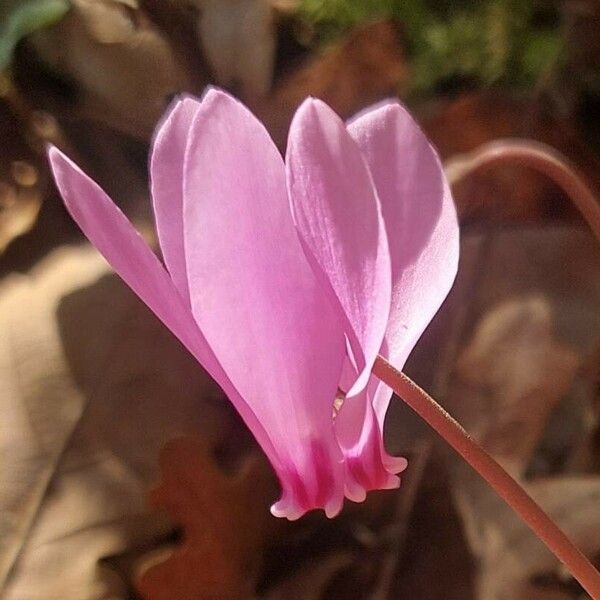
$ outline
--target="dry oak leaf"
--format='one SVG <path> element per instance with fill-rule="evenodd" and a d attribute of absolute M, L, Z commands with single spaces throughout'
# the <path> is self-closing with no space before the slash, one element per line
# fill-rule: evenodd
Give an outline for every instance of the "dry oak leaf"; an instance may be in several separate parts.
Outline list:
<path fill-rule="evenodd" d="M 453 307 L 459 299 L 469 312 L 458 335 L 458 350 L 448 388 L 447 402 L 450 410 L 480 442 L 517 477 L 523 477 L 531 467 L 532 456 L 538 456 L 556 409 L 568 405 L 569 411 L 563 414 L 559 423 L 561 440 L 555 433 L 552 442 L 562 449 L 562 459 L 567 458 L 577 444 L 576 435 L 569 438 L 567 432 L 578 419 L 577 410 L 585 410 L 591 399 L 572 387 L 575 377 L 582 377 L 579 369 L 581 358 L 590 352 L 598 340 L 600 321 L 597 309 L 600 296 L 600 256 L 596 242 L 586 229 L 568 226 L 505 229 L 486 234 L 469 234 L 463 241 L 463 267 L 454 290 Z M 462 517 L 470 546 L 482 566 L 479 571 L 478 598 L 482 600 L 571 598 L 564 595 L 570 584 L 560 587 L 533 585 L 541 578 L 556 579 L 557 562 L 505 504 L 469 468 L 457 461 L 452 461 L 453 495 Z M 530 482 L 530 490 L 540 503 L 590 556 L 594 556 L 593 540 L 600 539 L 596 523 L 600 517 L 597 500 L 598 478 L 561 478 Z"/>
<path fill-rule="evenodd" d="M 570 388 L 581 359 L 575 351 L 556 339 L 552 312 L 548 301 L 541 297 L 518 297 L 491 308 L 477 324 L 469 343 L 458 358 L 451 394 L 459 403 L 459 398 L 468 399 L 470 410 L 465 420 L 470 433 L 509 470 L 517 476 L 522 475 L 530 460 L 553 408 Z"/>
<path fill-rule="evenodd" d="M 269 505 L 276 498 L 277 488 L 273 473 L 262 456 L 254 455 L 246 458 L 241 466 L 233 473 L 225 472 L 215 459 L 214 451 L 206 441 L 200 438 L 186 437 L 169 442 L 162 451 L 160 459 L 162 482 L 150 493 L 153 506 L 167 510 L 174 521 L 181 524 L 184 534 L 182 544 L 163 562 L 151 566 L 140 575 L 137 581 L 137 590 L 147 600 L 231 600 L 251 597 L 260 564 L 262 548 L 269 533 L 281 524 L 269 514 Z"/>
<path fill-rule="evenodd" d="M 63 296 L 80 286 L 87 285 L 106 270 L 105 264 L 96 254 L 89 251 L 74 252 L 62 249 L 47 258 L 27 275 L 12 275 L 4 279 L 0 287 L 0 412 L 2 423 L 0 430 L 0 589 L 2 597 L 12 598 L 5 584 L 11 572 L 11 587 L 18 587 L 19 571 L 18 564 L 22 562 L 35 520 L 68 440 L 84 409 L 85 400 L 70 376 L 64 355 L 55 314 Z M 41 589 L 38 597 L 29 594 L 28 598 L 49 598 Z"/>
<path fill-rule="evenodd" d="M 478 440 L 517 476 L 524 474 L 541 439 L 553 408 L 573 394 L 572 385 L 583 357 L 591 352 L 600 334 L 600 317 L 597 308 L 600 297 L 600 253 L 593 237 L 583 228 L 568 226 L 517 228 L 481 234 L 469 234 L 464 237 L 458 279 L 447 304 L 457 313 L 460 309 L 468 311 L 460 330 L 456 332 L 448 369 L 448 387 L 443 392 L 450 410 Z M 591 399 L 574 398 L 575 403 L 584 407 Z"/>
<path fill-rule="evenodd" d="M 584 593 L 570 578 L 562 569 L 555 558 L 538 539 L 531 535 L 527 527 L 521 522 L 513 518 L 508 511 L 501 509 L 495 513 L 493 533 L 490 529 L 490 541 L 483 556 L 478 580 L 479 600 L 571 600 L 585 597 Z M 600 476 L 566 476 L 532 482 L 527 487 L 529 492 L 586 555 L 592 557 L 600 553 Z"/>
<path fill-rule="evenodd" d="M 0 580 L 0 596 L 5 600 L 94 600 L 130 597 L 130 573 L 111 566 L 121 562 L 120 557 L 138 556 L 161 543 L 173 530 L 172 522 L 148 509 L 145 490 L 158 478 L 158 453 L 167 441 L 183 434 L 201 436 L 217 444 L 222 444 L 234 418 L 232 409 L 197 363 L 127 287 L 109 269 L 96 250 L 86 246 L 57 249 L 26 275 L 10 275 L 0 285 Z"/>
<path fill-rule="evenodd" d="M 76 87 L 77 103 L 75 107 L 67 107 L 70 113 L 74 110 L 77 116 L 101 121 L 119 130 L 141 139 L 148 139 L 173 95 L 190 87 L 190 75 L 162 31 L 155 26 L 136 0 L 71 0 L 72 9 L 57 25 L 29 36 L 30 43 L 43 63 Z"/>

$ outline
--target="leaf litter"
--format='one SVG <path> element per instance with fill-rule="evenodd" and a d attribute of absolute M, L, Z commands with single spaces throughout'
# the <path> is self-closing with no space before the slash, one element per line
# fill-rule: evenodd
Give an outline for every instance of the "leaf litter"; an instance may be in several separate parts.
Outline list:
<path fill-rule="evenodd" d="M 542 546 L 480 481 L 437 443 L 433 437 L 402 405 L 395 405 L 387 433 L 389 450 L 409 456 L 410 466 L 399 491 L 372 494 L 363 505 L 349 505 L 334 523 L 314 514 L 293 525 L 272 520 L 267 509 L 278 493 L 271 473 L 219 393 L 179 346 L 88 248 L 71 245 L 74 233 L 58 226 L 63 218 L 57 211 L 49 227 L 26 234 L 6 251 L 1 289 L 3 420 L 1 443 L 7 466 L 2 472 L 3 507 L 1 558 L 4 597 L 161 598 L 530 598 L 534 600 L 581 598 L 581 592 Z M 456 288 L 411 359 L 406 370 L 447 405 L 494 456 L 525 482 L 529 490 L 590 556 L 600 558 L 598 379 L 600 252 L 556 190 L 528 172 L 519 172 L 516 187 L 513 169 L 499 169 L 460 184 L 456 195 L 464 224 L 462 265 Z M 194 59 L 178 48 L 162 9 L 151 2 L 111 7 L 81 0 L 67 22 L 37 35 L 16 54 L 16 67 L 32 57 L 82 92 L 76 96 L 54 95 L 49 115 L 58 114 L 63 142 L 85 156 L 107 187 L 115 186 L 127 212 L 143 223 L 143 161 L 136 161 L 132 137 L 147 141 L 155 117 L 151 110 L 142 114 L 119 82 L 134 73 L 159 113 L 172 92 L 188 87 L 197 92 L 211 76 L 209 65 L 189 76 Z M 272 93 L 255 104 L 281 146 L 297 100 L 310 93 L 323 97 L 344 115 L 404 87 L 408 72 L 402 40 L 389 22 L 358 29 L 322 55 L 311 56 L 274 80 Z M 470 94 L 423 110 L 423 124 L 446 158 L 501 135 L 538 137 L 566 151 L 594 183 L 598 164 L 571 121 L 556 117 L 550 126 L 531 104 L 507 94 Z M 54 59 L 47 43 L 67 39 L 103 65 L 111 95 L 99 97 L 86 69 Z M 91 123 L 126 176 L 115 182 L 105 160 L 76 135 L 82 123 Z M 20 141 L 25 152 L 2 157 L 3 178 L 13 177 L 9 164 L 25 158 L 45 177 L 37 154 Z M 134 70 L 138 51 L 148 60 L 160 53 L 159 76 L 150 84 L 147 72 Z M 46 73 L 38 72 L 37 105 L 50 88 Z M 85 11 L 105 14 L 90 28 Z M 190 9 L 183 2 L 175 12 L 185 21 Z M 34 268 L 23 268 L 22 254 L 29 252 Z M 188 39 L 195 39 L 194 19 L 188 19 Z M 57 202 L 42 186 L 40 200 Z"/>

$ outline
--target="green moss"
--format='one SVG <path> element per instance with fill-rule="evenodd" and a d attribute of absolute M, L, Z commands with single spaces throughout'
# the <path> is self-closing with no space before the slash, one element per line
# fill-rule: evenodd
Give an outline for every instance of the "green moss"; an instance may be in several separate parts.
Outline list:
<path fill-rule="evenodd" d="M 518 86 L 533 86 L 556 62 L 562 46 L 558 12 L 547 2 L 540 3 L 524 0 L 437 1 L 415 0 L 302 0 L 300 10 L 301 16 L 315 33 L 317 43 L 326 42 L 355 26 L 370 20 L 381 18 L 392 18 L 402 24 L 407 36 L 413 72 L 412 92 L 417 94 L 430 93 L 442 87 L 467 80 L 478 87 L 499 83 Z"/>

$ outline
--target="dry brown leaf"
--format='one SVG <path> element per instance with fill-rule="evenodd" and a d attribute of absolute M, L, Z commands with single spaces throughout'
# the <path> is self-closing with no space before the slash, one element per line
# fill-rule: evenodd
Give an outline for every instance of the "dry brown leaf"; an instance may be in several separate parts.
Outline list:
<path fill-rule="evenodd" d="M 42 203 L 43 196 L 47 187 L 47 170 L 40 156 L 35 154 L 27 140 L 25 123 L 21 117 L 14 112 L 9 98 L 14 92 L 10 81 L 5 78 L 0 81 L 0 129 L 3 135 L 3 142 L 0 151 L 0 255 L 14 239 L 28 232 L 35 225 Z"/>
<path fill-rule="evenodd" d="M 276 32 L 273 9 L 270 0 L 186 0 L 199 8 L 197 32 L 200 45 L 214 74 L 217 83 L 237 91 L 244 100 L 252 102 L 265 97 L 270 90 L 272 82 L 276 44 Z"/>
<path fill-rule="evenodd" d="M 2 417 L 0 432 L 1 467 L 0 506 L 0 590 L 22 547 L 64 446 L 83 409 L 84 400 L 71 379 L 63 356 L 54 313 L 63 295 L 77 286 L 87 284 L 104 270 L 102 261 L 88 252 L 70 256 L 64 252 L 49 259 L 29 276 L 13 276 L 5 280 L 0 288 L 0 409 Z"/>
<path fill-rule="evenodd" d="M 126 573 L 110 567 L 120 555 L 142 555 L 163 542 L 174 526 L 166 517 L 149 511 L 144 499 L 149 485 L 156 480 L 158 452 L 169 439 L 186 434 L 200 436 L 217 445 L 243 436 L 230 406 L 194 360 L 115 275 L 109 276 L 106 263 L 89 246 L 58 250 L 27 275 L 8 277 L 0 289 L 0 408 L 3 425 L 0 429 L 1 470 L 0 501 L 0 538 L 1 596 L 7 600 L 69 598 L 127 597 L 131 584 Z"/>
<path fill-rule="evenodd" d="M 582 358 L 590 353 L 600 334 L 597 306 L 600 299 L 600 253 L 594 239 L 587 231 L 569 226 L 551 227 L 545 226 L 467 235 L 463 238 L 462 270 L 448 305 L 458 314 L 463 307 L 467 314 L 454 332 L 454 341 L 451 345 L 450 376 L 439 379 L 448 382 L 447 400 L 450 410 L 486 448 L 518 477 L 523 477 L 549 431 L 558 407 L 567 406 L 547 443 L 553 444 L 553 453 L 559 452 L 562 465 L 577 446 L 577 439 L 590 425 L 581 420 L 578 413 L 589 409 L 593 397 L 580 393 L 588 387 L 573 387 Z M 457 460 L 452 460 L 453 493 L 462 517 L 471 548 L 481 563 L 478 598 L 482 600 L 563 598 L 570 585 L 540 585 L 537 578 L 555 580 L 556 561 L 511 511 L 474 472 Z M 578 503 L 593 495 L 596 484 L 578 484 L 582 480 L 558 478 L 551 482 L 532 482 L 532 493 L 539 494 L 540 503 L 592 553 L 596 551 L 562 512 L 578 513 Z M 600 539 L 590 498 L 588 507 L 575 518 L 590 524 L 590 538 Z M 554 499 L 542 491 L 544 485 L 565 490 Z"/>
<path fill-rule="evenodd" d="M 213 448 L 201 439 L 185 438 L 170 442 L 161 453 L 162 482 L 151 494 L 153 506 L 167 510 L 173 519 L 183 527 L 184 537 L 182 544 L 163 562 L 150 566 L 138 579 L 137 590 L 147 600 L 162 600 L 241 599 L 251 597 L 261 560 L 261 552 L 266 538 L 275 521 L 267 509 L 278 491 L 272 471 L 262 456 L 249 457 L 235 473 L 226 473 L 216 462 Z"/>
<path fill-rule="evenodd" d="M 307 96 L 312 95 L 325 101 L 344 118 L 349 117 L 366 106 L 389 95 L 397 95 L 402 88 L 407 76 L 408 69 L 397 28 L 391 22 L 377 22 L 357 29 L 324 51 L 321 55 L 311 58 L 307 64 L 277 83 L 271 97 L 257 105 L 255 109 L 280 147 L 284 147 L 288 128 L 294 111 Z"/>
<path fill-rule="evenodd" d="M 555 558 L 524 524 L 516 519 L 502 506 L 498 506 L 497 510 L 487 515 L 484 527 L 488 540 L 481 558 L 482 562 L 478 582 L 480 600 L 549 600 L 553 598 L 567 600 L 584 596 Z M 573 477 L 566 476 L 533 482 L 527 486 L 529 492 L 585 554 L 592 557 L 600 552 L 600 477 L 589 476 Z"/>
<path fill-rule="evenodd" d="M 532 139 L 544 142 L 564 153 L 583 173 L 594 188 L 600 191 L 600 157 L 594 153 L 573 121 L 546 111 L 538 101 L 495 91 L 466 94 L 424 113 L 423 127 L 444 159 L 473 150 L 481 144 L 503 137 L 514 137 Z M 485 172 L 475 173 L 454 187 L 453 191 L 463 222 L 518 221 L 534 221 L 539 218 L 573 216 L 577 214 L 568 199 L 545 176 L 531 170 L 511 164 L 498 166 Z"/>
<path fill-rule="evenodd" d="M 600 334 L 600 320 L 597 309 L 600 298 L 600 253 L 592 236 L 579 228 L 565 226 L 508 230 L 465 238 L 461 260 L 465 268 L 451 294 L 448 305 L 466 309 L 472 317 L 455 334 L 454 357 L 449 364 L 449 388 L 445 393 L 449 407 L 472 433 L 516 473 L 523 474 L 542 435 L 549 413 L 570 389 L 580 362 L 593 348 Z M 578 400 L 583 406 L 592 400 L 588 398 Z"/>
<path fill-rule="evenodd" d="M 518 476 L 523 474 L 539 441 L 551 411 L 569 389 L 575 376 L 580 360 L 574 351 L 556 339 L 551 308 L 548 302 L 541 297 L 516 298 L 491 308 L 478 323 L 470 340 L 458 359 L 451 392 L 451 401 L 458 405 L 462 400 L 465 414 L 467 402 L 469 409 L 463 420 L 470 433 L 511 472 Z"/>
<path fill-rule="evenodd" d="M 34 33 L 29 39 L 37 54 L 44 63 L 77 89 L 76 105 L 67 107 L 81 116 L 101 121 L 127 133 L 143 139 L 148 138 L 173 95 L 190 87 L 190 76 L 185 66 L 178 58 L 166 37 L 150 20 L 144 11 L 134 2 L 122 0 L 72 0 L 72 10 L 54 27 Z"/>

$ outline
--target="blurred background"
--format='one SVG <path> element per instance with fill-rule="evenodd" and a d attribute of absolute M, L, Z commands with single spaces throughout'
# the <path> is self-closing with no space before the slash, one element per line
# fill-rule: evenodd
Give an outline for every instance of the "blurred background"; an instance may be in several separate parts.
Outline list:
<path fill-rule="evenodd" d="M 568 600 L 587 596 L 500 500 L 399 402 L 394 402 L 386 426 L 388 450 L 409 457 L 409 466 L 399 491 L 372 493 L 364 504 L 350 504 L 333 522 L 313 513 L 293 524 L 271 518 L 267 509 L 279 493 L 272 472 L 221 392 L 90 247 L 66 213 L 49 176 L 44 150 L 48 142 L 58 145 L 100 183 L 151 242 L 154 237 L 147 182 L 147 156 L 153 129 L 173 97 L 183 92 L 200 95 L 208 83 L 233 91 L 262 119 L 283 152 L 292 112 L 308 94 L 324 99 L 344 118 L 385 97 L 398 96 L 411 109 L 449 166 L 486 142 L 511 136 L 545 142 L 564 154 L 593 189 L 600 192 L 600 3 L 587 0 L 0 0 L 0 596 L 9 600 L 176 599 L 295 599 L 364 598 Z M 600 248 L 566 196 L 545 177 L 513 162 L 455 179 L 453 188 L 462 226 L 462 257 L 456 286 L 407 364 L 406 372 L 434 395 L 531 493 L 600 566 Z"/>

